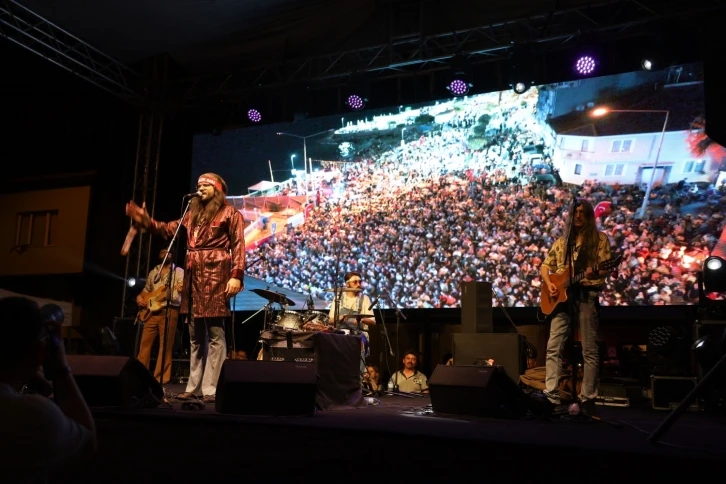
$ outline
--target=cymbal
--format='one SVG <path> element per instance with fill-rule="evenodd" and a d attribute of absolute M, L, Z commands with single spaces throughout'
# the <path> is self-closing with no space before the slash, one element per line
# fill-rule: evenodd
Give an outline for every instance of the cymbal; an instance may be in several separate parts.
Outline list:
<path fill-rule="evenodd" d="M 363 290 L 359 288 L 337 287 L 339 288 L 330 288 L 325 290 L 325 292 L 360 292 Z"/>
<path fill-rule="evenodd" d="M 264 298 L 271 302 L 276 302 L 285 305 L 292 306 L 296 305 L 296 303 L 283 294 L 263 289 L 252 289 L 251 291 Z"/>

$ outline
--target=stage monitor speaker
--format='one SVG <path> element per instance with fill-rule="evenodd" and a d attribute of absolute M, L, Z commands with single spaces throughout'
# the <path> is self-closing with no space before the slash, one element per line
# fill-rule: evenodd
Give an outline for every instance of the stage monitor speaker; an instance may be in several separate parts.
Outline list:
<path fill-rule="evenodd" d="M 527 399 L 522 389 L 518 387 L 500 366 L 454 366 L 438 365 L 434 371 L 429 381 L 431 403 L 434 412 L 446 414 L 496 418 L 519 418 L 525 415 L 527 411 Z"/>
<path fill-rule="evenodd" d="M 514 382 L 519 384 L 519 379 L 526 369 L 526 354 L 522 335 L 515 333 L 490 333 L 488 334 L 453 334 L 453 351 L 454 365 L 475 365 L 486 364 L 487 360 L 494 360 L 494 364 L 503 367 Z"/>
<path fill-rule="evenodd" d="M 158 381 L 154 379 L 153 375 L 138 359 L 121 356 L 68 355 L 67 360 L 79 388 L 89 407 L 112 407 L 153 408 L 158 407 L 163 400 L 163 387 Z"/>
<path fill-rule="evenodd" d="M 279 361 L 252 361 L 226 360 L 223 365 L 217 387 L 215 408 L 218 413 L 244 415 L 299 416 L 314 414 L 315 409 L 317 375 L 315 363 Z"/>
<path fill-rule="evenodd" d="M 470 334 L 473 333 L 493 333 L 493 328 L 492 285 L 488 282 L 474 281 L 461 283 L 461 332 Z"/>

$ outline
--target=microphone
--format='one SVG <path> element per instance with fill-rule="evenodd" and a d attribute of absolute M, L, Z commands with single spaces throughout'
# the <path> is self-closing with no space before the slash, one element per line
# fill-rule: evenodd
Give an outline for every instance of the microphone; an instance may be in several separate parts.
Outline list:
<path fill-rule="evenodd" d="M 380 295 L 378 295 L 373 301 L 370 306 L 369 305 L 368 311 L 371 311 L 377 304 L 380 298 Z"/>
<path fill-rule="evenodd" d="M 184 198 L 192 198 L 201 197 L 202 193 L 198 191 L 196 192 L 191 193 L 184 195 L 183 199 Z"/>

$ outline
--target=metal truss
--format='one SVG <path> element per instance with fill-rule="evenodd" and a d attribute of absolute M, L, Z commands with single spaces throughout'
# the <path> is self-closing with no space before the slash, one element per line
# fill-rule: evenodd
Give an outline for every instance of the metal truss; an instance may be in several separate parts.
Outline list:
<path fill-rule="evenodd" d="M 142 77 L 131 69 L 110 57 L 13 0 L 1 0 L 0 5 L 0 35 L 20 46 L 38 55 L 104 90 L 129 102 L 143 102 L 143 97 L 137 93 L 136 88 L 141 85 Z"/>
<path fill-rule="evenodd" d="M 158 103 L 150 103 L 140 114 L 132 193 L 132 200 L 139 205 L 145 204 L 149 214 L 154 217 L 159 175 L 159 168 L 164 127 L 164 113 Z M 138 306 L 135 302 L 137 291 L 130 291 L 126 283 L 129 277 L 146 277 L 151 268 L 152 254 L 151 234 L 138 232 L 127 256 L 122 300 L 121 317 L 137 314 Z M 168 76 L 169 59 L 166 55 L 147 60 L 145 68 L 145 76 L 148 94 L 153 99 L 158 99 Z"/>
<path fill-rule="evenodd" d="M 261 67 L 244 69 L 214 77 L 200 77 L 185 80 L 185 85 L 176 87 L 186 90 L 183 97 L 194 104 L 194 100 L 201 101 L 205 98 L 243 95 L 253 90 L 305 83 L 345 79 L 353 72 L 379 78 L 414 75 L 448 68 L 450 60 L 455 57 L 464 58 L 471 64 L 507 59 L 511 45 L 529 44 L 539 52 L 561 49 L 563 45 L 577 40 L 583 33 L 596 36 L 599 42 L 646 34 L 649 26 L 675 19 L 681 22 L 696 18 L 701 20 L 710 13 L 724 8 L 723 2 L 714 0 L 627 0 L 592 2 L 569 8 L 562 8 L 507 21 L 498 22 L 467 29 L 425 36 L 418 32 L 395 36 L 387 43 L 322 55 L 269 63 Z"/>
<path fill-rule="evenodd" d="M 157 191 L 157 185 L 161 145 L 164 123 L 164 116 L 156 110 L 140 114 L 132 198 L 139 205 L 145 204 L 149 213 L 153 218 Z M 130 291 L 126 281 L 131 277 L 146 277 L 150 270 L 151 252 L 151 234 L 139 232 L 131 246 L 126 259 L 126 263 L 121 312 L 121 317 L 133 315 L 138 311 L 138 306 L 135 301 L 138 291 Z"/>

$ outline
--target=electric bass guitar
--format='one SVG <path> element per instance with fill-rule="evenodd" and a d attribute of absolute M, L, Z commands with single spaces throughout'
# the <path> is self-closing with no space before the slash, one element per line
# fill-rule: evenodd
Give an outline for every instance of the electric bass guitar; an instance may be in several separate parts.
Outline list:
<path fill-rule="evenodd" d="M 166 307 L 167 303 L 166 297 L 168 288 L 165 284 L 150 293 L 145 298 L 145 307 L 140 310 L 137 317 L 142 322 L 146 322 L 152 315 L 157 313 L 161 310 Z"/>
<path fill-rule="evenodd" d="M 556 296 L 552 296 L 549 291 L 547 284 L 543 282 L 541 286 L 541 293 L 540 310 L 545 315 L 550 315 L 558 304 L 565 302 L 567 299 L 567 290 L 572 284 L 576 284 L 585 278 L 586 271 L 581 271 L 570 278 L 569 267 L 561 274 L 550 274 L 550 281 L 557 286 L 558 291 Z M 608 260 L 592 266 L 592 270 L 596 272 L 600 270 L 609 270 L 615 268 L 619 265 L 622 255 L 618 255 Z"/>

